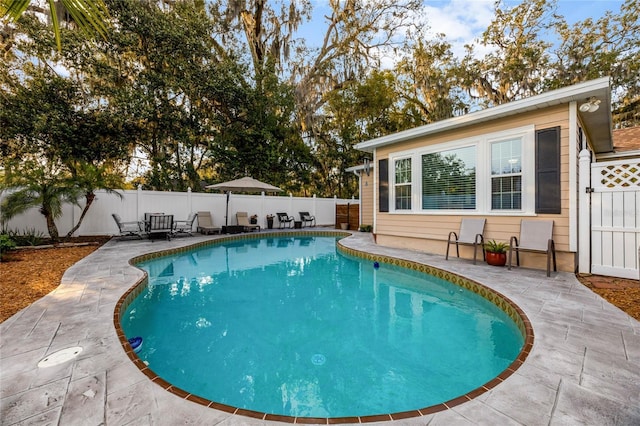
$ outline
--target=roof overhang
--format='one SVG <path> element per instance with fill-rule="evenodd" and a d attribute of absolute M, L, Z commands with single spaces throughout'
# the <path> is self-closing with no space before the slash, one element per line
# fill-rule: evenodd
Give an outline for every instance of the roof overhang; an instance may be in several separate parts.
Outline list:
<path fill-rule="evenodd" d="M 353 166 L 345 169 L 346 172 L 354 172 L 365 171 L 367 167 L 365 164 L 360 164 L 362 165 Z M 374 168 L 374 165 L 372 161 L 370 164 L 369 162 L 369 168 L 372 169 Z"/>
<path fill-rule="evenodd" d="M 355 147 L 363 151 L 372 152 L 377 148 L 397 143 L 496 120 L 515 115 L 534 111 L 554 106 L 576 102 L 578 107 L 592 97 L 596 98 L 601 101 L 600 106 L 596 112 L 578 112 L 584 129 L 596 154 L 613 151 L 611 108 L 610 77 L 604 77 L 599 79 L 588 81 L 508 103 L 422 126 L 359 143 Z"/>

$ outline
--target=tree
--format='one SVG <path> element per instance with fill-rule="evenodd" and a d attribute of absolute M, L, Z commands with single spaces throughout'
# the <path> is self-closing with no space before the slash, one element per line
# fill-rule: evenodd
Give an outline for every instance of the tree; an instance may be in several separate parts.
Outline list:
<path fill-rule="evenodd" d="M 268 180 L 272 184 L 293 192 L 301 191 L 303 186 L 309 182 L 308 170 L 311 159 L 309 147 L 304 144 L 300 135 L 291 121 L 295 111 L 295 107 L 292 88 L 285 83 L 280 83 L 274 74 L 267 74 L 260 87 L 246 89 L 241 104 L 245 106 L 243 114 L 220 131 L 220 135 L 212 141 L 210 154 L 217 162 L 215 169 L 218 180 L 227 180 L 249 175 L 258 179 Z"/>
<path fill-rule="evenodd" d="M 3 217 L 7 220 L 34 207 L 39 207 L 40 213 L 44 216 L 50 238 L 54 241 L 58 241 L 59 235 L 55 219 L 61 216 L 63 203 L 68 202 L 76 205 L 80 192 L 78 188 L 64 171 L 52 164 L 44 165 L 36 161 L 26 161 L 12 164 L 5 168 L 4 182 L 0 186 L 0 190 L 9 192 L 2 202 Z"/>
<path fill-rule="evenodd" d="M 95 189 L 104 189 L 110 192 L 123 186 L 121 175 L 115 169 L 118 162 L 127 159 L 128 147 L 125 138 L 126 131 L 122 127 L 119 119 L 100 107 L 81 109 L 85 97 L 74 82 L 56 75 L 47 67 L 25 67 L 26 78 L 7 79 L 0 97 L 0 143 L 4 160 L 2 165 L 6 172 L 4 185 L 14 191 L 8 199 L 10 211 L 20 212 L 36 204 L 40 205 L 52 239 L 58 239 L 58 233 L 54 220 L 60 213 L 60 205 L 63 200 L 79 205 L 78 198 L 84 195 L 86 201 L 81 217 L 67 236 L 71 236 L 80 225 L 95 198 Z"/>
<path fill-rule="evenodd" d="M 501 0 L 495 2 L 495 18 L 483 34 L 480 44 L 492 50 L 482 58 L 475 58 L 474 53 L 474 46 L 468 46 L 467 54 L 463 61 L 465 72 L 462 84 L 472 98 L 478 99 L 486 106 L 498 105 L 540 93 L 543 89 L 549 66 L 549 48 L 551 44 L 540 37 L 556 23 L 555 8 L 555 0 L 536 0 L 523 2 L 509 9 L 505 7 Z"/>
<path fill-rule="evenodd" d="M 400 106 L 401 102 L 397 88 L 397 80 L 391 71 L 373 71 L 361 82 L 352 82 L 340 90 L 334 90 L 326 95 L 327 104 L 324 109 L 325 114 L 320 125 L 316 124 L 312 142 L 315 161 L 313 184 L 317 193 L 323 196 L 337 195 L 346 198 L 357 194 L 357 180 L 343 172 L 347 167 L 363 162 L 367 155 L 355 149 L 354 145 L 358 142 L 406 129 L 415 125 L 404 113 Z"/>
<path fill-rule="evenodd" d="M 206 155 L 210 142 L 231 118 L 223 115 L 236 113 L 236 106 L 225 104 L 220 95 L 220 87 L 236 90 L 240 71 L 230 62 L 221 61 L 217 56 L 212 36 L 213 25 L 204 8 L 191 2 L 177 2 L 162 6 L 151 2 L 128 1 L 109 1 L 109 7 L 118 24 L 111 33 L 108 41 L 100 44 L 95 55 L 80 62 L 86 80 L 101 91 L 96 94 L 106 99 L 111 109 L 126 119 L 132 129 L 129 136 L 137 151 L 149 161 L 149 167 L 141 182 L 148 188 L 163 190 L 185 190 L 189 187 L 201 190 L 200 170 L 208 164 Z M 70 62 L 79 56 L 74 52 L 69 55 Z"/>
<path fill-rule="evenodd" d="M 295 122 L 290 123 L 314 148 L 328 140 L 318 136 L 324 133 L 327 124 L 325 107 L 332 92 L 346 89 L 380 63 L 380 57 L 385 49 L 391 49 L 400 43 L 394 38 L 399 31 L 411 25 L 412 12 L 419 10 L 421 2 L 417 0 L 377 0 L 371 1 L 351 0 L 345 1 L 329 0 L 330 13 L 325 16 L 326 29 L 320 47 L 307 47 L 303 41 L 294 38 L 295 31 L 310 15 L 310 3 L 306 1 L 285 0 L 274 2 L 267 2 L 263 0 L 238 0 L 227 3 L 215 2 L 212 9 L 214 16 L 224 17 L 219 33 L 228 34 L 231 30 L 241 31 L 254 75 L 255 86 L 259 90 L 266 75 L 273 73 L 282 80 L 287 79 L 295 94 Z M 231 41 L 238 44 L 241 37 L 237 36 Z M 344 168 L 335 172 L 344 176 Z M 232 36 L 225 36 L 225 40 L 229 40 Z M 314 172 L 323 174 L 320 170 Z"/>
<path fill-rule="evenodd" d="M 550 77 L 547 81 L 547 88 L 553 89 L 605 76 L 612 77 L 613 112 L 614 122 L 622 128 L 640 124 L 640 41 L 640 3 L 636 0 L 627 0 L 621 7 L 620 14 L 607 13 L 595 22 L 590 18 L 570 26 L 564 20 L 560 20 L 555 26 L 561 42 L 555 52 L 555 60 L 550 67 Z"/>
<path fill-rule="evenodd" d="M 463 98 L 463 94 L 460 85 L 460 67 L 451 50 L 451 46 L 444 38 L 444 34 L 439 34 L 436 39 L 419 38 L 414 46 L 408 47 L 409 55 L 398 63 L 395 69 L 400 83 L 402 97 L 405 103 L 403 108 L 408 115 L 419 117 L 418 124 L 425 124 L 435 122 L 468 112 L 468 107 Z"/>
<path fill-rule="evenodd" d="M 389 50 L 391 54 L 402 42 L 395 38 L 403 31 L 414 25 L 414 19 L 423 2 L 416 0 L 375 0 L 371 1 L 351 0 L 346 1 L 330 0 L 329 5 L 331 13 L 325 16 L 326 29 L 320 47 L 309 48 L 303 45 L 299 48 L 297 56 L 291 61 L 290 78 L 296 88 L 296 103 L 298 110 L 298 118 L 302 132 L 314 134 L 313 128 L 316 123 L 320 124 L 324 121 L 322 108 L 327 102 L 327 94 L 335 90 L 339 91 L 362 78 L 370 71 L 380 66 L 381 58 Z"/>

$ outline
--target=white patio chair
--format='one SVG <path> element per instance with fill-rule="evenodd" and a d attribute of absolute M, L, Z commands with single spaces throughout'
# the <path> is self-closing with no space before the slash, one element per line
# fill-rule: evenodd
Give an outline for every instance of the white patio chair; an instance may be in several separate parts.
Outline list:
<path fill-rule="evenodd" d="M 190 236 L 193 236 L 192 232 L 193 228 L 193 224 L 196 218 L 197 218 L 197 214 L 192 212 L 188 216 L 186 220 L 180 220 L 174 221 L 174 234 L 186 234 Z"/>
<path fill-rule="evenodd" d="M 144 234 L 144 226 L 142 222 L 138 221 L 130 221 L 124 222 L 119 215 L 114 213 L 112 216 L 118 227 L 119 231 L 119 237 L 135 236 L 139 238 L 143 238 Z"/>

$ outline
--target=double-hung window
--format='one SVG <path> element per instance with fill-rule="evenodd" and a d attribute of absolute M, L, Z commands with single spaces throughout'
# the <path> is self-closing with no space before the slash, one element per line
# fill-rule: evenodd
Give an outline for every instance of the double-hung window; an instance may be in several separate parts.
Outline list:
<path fill-rule="evenodd" d="M 412 192 L 412 171 L 411 158 L 404 158 L 395 160 L 394 166 L 395 172 L 394 188 L 395 200 L 395 210 L 411 210 L 412 206 L 411 204 Z"/>
<path fill-rule="evenodd" d="M 491 210 L 520 210 L 522 207 L 522 142 L 521 138 L 491 143 Z"/>

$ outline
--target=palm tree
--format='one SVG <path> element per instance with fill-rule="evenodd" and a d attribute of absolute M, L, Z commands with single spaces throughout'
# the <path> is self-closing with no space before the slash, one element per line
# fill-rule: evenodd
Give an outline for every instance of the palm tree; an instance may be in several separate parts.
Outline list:
<path fill-rule="evenodd" d="M 26 0 L 0 0 L 0 18 L 4 21 L 17 21 L 27 9 L 31 8 L 33 10 L 45 13 L 50 17 L 58 50 L 61 51 L 61 42 L 57 3 L 61 3 L 64 9 L 68 14 L 73 22 L 90 38 L 97 36 L 106 37 L 109 19 L 109 12 L 103 0 L 47 0 L 48 6 L 48 10 L 39 8 L 36 1 Z"/>
<path fill-rule="evenodd" d="M 114 194 L 122 199 L 122 195 L 114 189 L 123 187 L 122 176 L 110 172 L 109 167 L 105 165 L 99 165 L 99 166 L 84 162 L 77 162 L 71 165 L 73 180 L 78 187 L 80 191 L 84 192 L 85 205 L 78 221 L 66 235 L 67 238 L 71 237 L 75 231 L 79 228 L 87 212 L 96 198 L 95 191 L 99 189 L 105 190 L 108 193 Z"/>
<path fill-rule="evenodd" d="M 52 241 L 58 241 L 59 235 L 55 220 L 62 215 L 62 205 L 67 202 L 77 205 L 81 190 L 69 177 L 61 173 L 55 173 L 49 168 L 33 162 L 27 162 L 22 164 L 19 170 L 13 170 L 8 172 L 5 177 L 5 181 L 0 188 L 4 191 L 10 191 L 2 203 L 3 220 L 7 220 L 34 207 L 39 207 L 39 211 L 45 218 L 49 235 Z"/>

